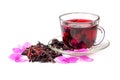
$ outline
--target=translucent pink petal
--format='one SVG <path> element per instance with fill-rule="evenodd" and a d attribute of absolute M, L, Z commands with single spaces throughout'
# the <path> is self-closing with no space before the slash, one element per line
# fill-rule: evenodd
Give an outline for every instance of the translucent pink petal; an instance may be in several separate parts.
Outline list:
<path fill-rule="evenodd" d="M 22 55 L 14 53 L 9 56 L 10 59 L 15 61 L 16 62 L 24 62 L 29 60 L 25 59 L 22 59 Z"/>
<path fill-rule="evenodd" d="M 56 58 L 56 62 L 65 64 L 70 63 L 75 63 L 79 60 L 78 59 L 77 57 L 68 57 L 60 56 Z"/>
<path fill-rule="evenodd" d="M 21 56 L 22 55 L 14 53 L 10 55 L 9 58 L 13 60 L 19 60 Z"/>
<path fill-rule="evenodd" d="M 9 56 L 10 59 L 15 61 L 16 62 L 25 62 L 29 60 L 25 59 L 22 59 L 23 56 L 21 55 L 24 50 L 31 45 L 30 44 L 30 43 L 27 42 L 22 46 L 19 45 L 18 48 L 13 48 L 13 52 L 15 52 Z"/>
<path fill-rule="evenodd" d="M 76 63 L 78 59 L 77 57 L 70 57 L 66 58 L 69 63 Z"/>
<path fill-rule="evenodd" d="M 55 58 L 55 61 L 58 63 L 66 64 L 68 63 L 63 60 L 67 57 L 62 56 L 58 56 L 60 57 Z"/>
<path fill-rule="evenodd" d="M 82 61 L 91 62 L 93 61 L 93 59 L 88 57 L 89 56 L 80 56 L 80 60 Z"/>
<path fill-rule="evenodd" d="M 28 42 L 27 42 L 22 46 L 26 48 L 27 48 L 31 46 L 32 45 Z"/>
<path fill-rule="evenodd" d="M 16 55 L 17 54 L 12 53 L 14 54 L 12 54 L 8 57 L 12 60 L 14 60 Z"/>
<path fill-rule="evenodd" d="M 29 60 L 23 59 L 16 59 L 15 62 L 25 62 Z"/>
<path fill-rule="evenodd" d="M 28 42 L 26 42 L 22 47 L 22 49 L 21 47 L 22 52 L 27 48 L 31 46 L 32 45 Z"/>
<path fill-rule="evenodd" d="M 16 53 L 21 53 L 22 50 L 19 48 L 13 48 L 13 52 Z"/>

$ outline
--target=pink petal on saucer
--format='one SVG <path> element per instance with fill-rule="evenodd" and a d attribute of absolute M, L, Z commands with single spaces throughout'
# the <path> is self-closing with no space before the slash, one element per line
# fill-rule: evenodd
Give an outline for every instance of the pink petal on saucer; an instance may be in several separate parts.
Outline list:
<path fill-rule="evenodd" d="M 88 49 L 86 49 L 82 48 L 82 49 L 75 50 L 73 51 L 82 52 L 88 52 Z"/>
<path fill-rule="evenodd" d="M 89 56 L 80 56 L 80 60 L 83 61 L 88 62 L 92 62 L 93 60 L 94 59 L 87 57 Z"/>

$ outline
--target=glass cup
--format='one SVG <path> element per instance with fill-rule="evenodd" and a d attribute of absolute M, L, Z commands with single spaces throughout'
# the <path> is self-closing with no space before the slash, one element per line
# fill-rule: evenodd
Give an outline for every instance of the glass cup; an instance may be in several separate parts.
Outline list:
<path fill-rule="evenodd" d="M 62 38 L 64 43 L 69 47 L 74 49 L 89 48 L 93 46 L 98 45 L 103 41 L 105 35 L 105 31 L 101 26 L 100 28 L 99 23 L 100 17 L 98 15 L 90 13 L 80 12 L 71 12 L 73 13 L 68 13 L 60 15 L 59 17 L 61 26 Z M 96 36 L 98 35 L 98 29 L 101 33 L 100 36 Z"/>

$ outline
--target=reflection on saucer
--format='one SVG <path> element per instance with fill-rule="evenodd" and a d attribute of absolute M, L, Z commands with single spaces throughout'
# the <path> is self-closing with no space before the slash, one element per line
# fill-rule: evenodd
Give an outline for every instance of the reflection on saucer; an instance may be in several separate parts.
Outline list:
<path fill-rule="evenodd" d="M 55 47 L 54 48 L 51 44 L 53 39 L 51 39 L 48 43 L 48 45 L 51 49 L 60 53 L 68 55 L 77 56 L 89 55 L 95 53 L 104 49 L 108 47 L 110 44 L 109 40 L 104 39 L 102 42 L 103 43 L 98 44 L 100 45 L 93 46 L 90 48 L 84 49 L 70 50 L 65 50 L 59 49 Z M 62 41 L 62 37 L 60 36 L 53 38 L 55 39 L 59 39 L 57 40 Z"/>
<path fill-rule="evenodd" d="M 82 48 L 84 49 L 79 49 L 69 50 L 65 50 L 63 51 L 70 52 L 88 52 L 89 50 L 90 49 L 86 49 Z"/>

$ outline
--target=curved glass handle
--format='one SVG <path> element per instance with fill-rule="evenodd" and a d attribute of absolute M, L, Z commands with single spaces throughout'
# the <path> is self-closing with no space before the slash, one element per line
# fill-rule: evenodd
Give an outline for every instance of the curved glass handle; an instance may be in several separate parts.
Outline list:
<path fill-rule="evenodd" d="M 97 42 L 96 41 L 94 45 L 99 45 L 104 39 L 105 35 L 105 31 L 102 27 L 98 26 L 97 28 L 101 33 L 99 40 Z"/>

